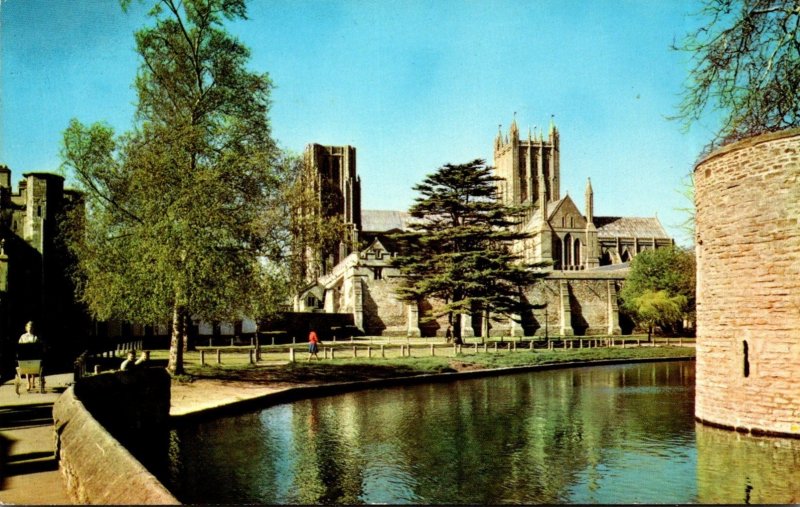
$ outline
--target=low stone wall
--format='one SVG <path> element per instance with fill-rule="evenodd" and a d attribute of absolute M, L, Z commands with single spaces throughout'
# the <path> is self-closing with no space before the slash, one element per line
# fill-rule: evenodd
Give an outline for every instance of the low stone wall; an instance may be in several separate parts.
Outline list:
<path fill-rule="evenodd" d="M 75 503 L 102 504 L 180 504 L 177 500 L 158 480 L 120 441 L 128 441 L 136 447 L 138 436 L 161 435 L 160 425 L 167 429 L 169 405 L 169 377 L 163 369 L 144 369 L 139 371 L 105 374 L 81 380 L 79 384 L 68 389 L 58 400 L 53 408 L 56 436 L 56 457 L 65 480 L 67 492 Z M 156 448 L 161 442 L 153 442 Z"/>

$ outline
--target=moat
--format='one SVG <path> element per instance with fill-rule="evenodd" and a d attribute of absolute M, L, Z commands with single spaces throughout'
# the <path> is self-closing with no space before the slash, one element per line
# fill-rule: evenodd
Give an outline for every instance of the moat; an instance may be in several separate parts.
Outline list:
<path fill-rule="evenodd" d="M 798 503 L 800 499 L 800 440 L 753 437 L 697 424 L 693 418 L 695 362 L 687 361 L 565 369 L 418 386 L 363 391 L 275 406 L 258 412 L 181 427 L 171 433 L 169 487 L 181 501 L 191 503 L 265 503 L 269 504 L 392 503 L 422 504 L 483 503 Z"/>

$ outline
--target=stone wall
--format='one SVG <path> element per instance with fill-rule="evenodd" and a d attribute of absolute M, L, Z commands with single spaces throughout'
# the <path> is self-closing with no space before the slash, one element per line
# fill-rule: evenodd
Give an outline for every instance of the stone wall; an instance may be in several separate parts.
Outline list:
<path fill-rule="evenodd" d="M 800 128 L 746 139 L 717 150 L 698 163 L 695 170 L 697 257 L 697 378 L 695 415 L 699 420 L 743 431 L 763 432 L 800 436 L 800 281 Z"/>
<path fill-rule="evenodd" d="M 408 329 L 408 309 L 405 303 L 397 299 L 395 292 L 399 286 L 399 278 L 395 276 L 387 276 L 381 279 L 374 279 L 368 276 L 362 276 L 363 286 L 364 330 L 367 335 L 406 336 Z M 390 271 L 387 267 L 386 271 Z"/>
<path fill-rule="evenodd" d="M 624 275 L 618 273 L 585 271 L 577 272 L 564 272 L 556 271 L 524 292 L 530 303 L 545 303 L 548 308 L 534 311 L 530 322 L 524 323 L 525 334 L 557 336 L 561 333 L 561 283 L 566 281 L 566 286 L 569 308 L 568 322 L 574 335 L 604 335 L 620 333 L 616 302 L 618 292 L 624 280 Z M 611 303 L 614 308 L 608 308 Z"/>
<path fill-rule="evenodd" d="M 56 436 L 56 454 L 68 493 L 75 503 L 104 504 L 179 504 L 177 500 L 139 460 L 120 441 L 132 446 L 144 455 L 162 453 L 166 461 L 165 434 L 168 440 L 169 394 L 169 377 L 163 369 L 143 369 L 139 371 L 104 374 L 82 380 L 75 386 L 68 389 L 57 401 L 53 408 Z"/>

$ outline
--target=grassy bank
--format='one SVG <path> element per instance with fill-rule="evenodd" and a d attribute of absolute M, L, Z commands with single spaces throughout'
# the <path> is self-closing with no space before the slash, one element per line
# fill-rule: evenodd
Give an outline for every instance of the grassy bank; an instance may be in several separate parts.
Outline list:
<path fill-rule="evenodd" d="M 223 364 L 207 364 L 201 367 L 198 353 L 190 352 L 186 358 L 186 375 L 177 380 L 187 382 L 197 379 L 211 379 L 248 382 L 258 384 L 309 384 L 363 380 L 482 369 L 554 364 L 570 362 L 589 362 L 601 360 L 615 360 L 694 357 L 695 351 L 693 347 L 664 346 L 660 347 L 611 347 L 557 350 L 524 350 L 478 353 L 466 349 L 457 356 L 441 354 L 433 357 L 424 355 L 424 349 L 414 351 L 412 357 L 369 358 L 365 357 L 340 357 L 307 362 L 305 353 L 298 353 L 296 362 L 290 362 L 250 365 L 246 355 L 223 357 Z"/>

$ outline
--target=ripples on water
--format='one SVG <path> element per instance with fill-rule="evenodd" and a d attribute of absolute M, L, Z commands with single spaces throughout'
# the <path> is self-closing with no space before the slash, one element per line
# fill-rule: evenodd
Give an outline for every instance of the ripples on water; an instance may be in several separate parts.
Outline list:
<path fill-rule="evenodd" d="M 395 504 L 510 503 L 592 503 L 791 502 L 800 486 L 788 476 L 800 469 L 800 442 L 774 446 L 728 432 L 695 426 L 693 416 L 694 362 L 674 362 L 568 369 L 410 387 L 365 391 L 277 406 L 256 413 L 221 419 L 177 430 L 172 433 L 170 487 L 182 501 L 193 503 L 391 503 Z M 760 478 L 761 461 L 768 461 L 773 478 Z"/>

